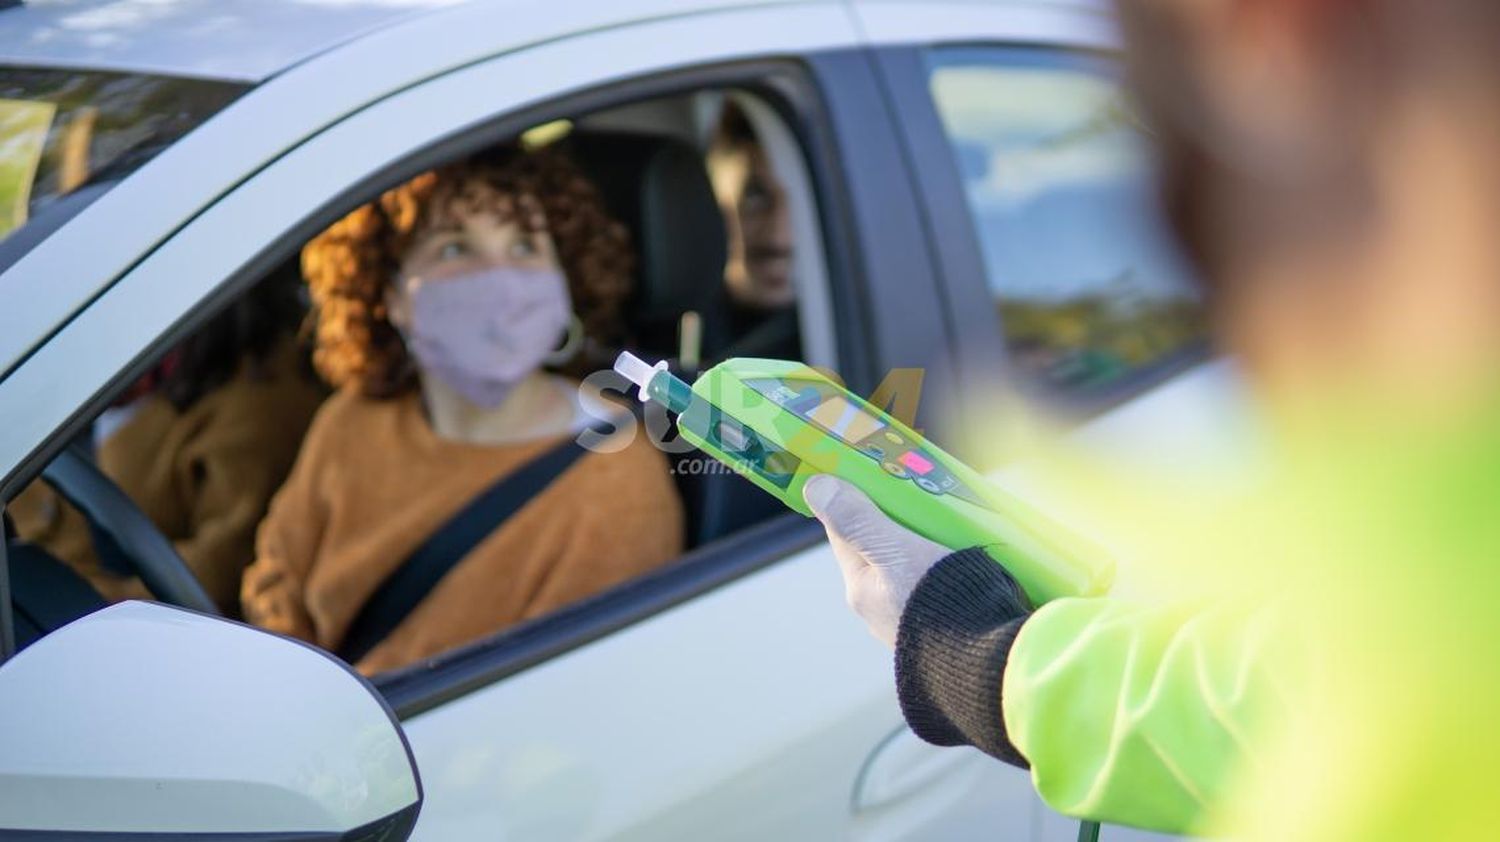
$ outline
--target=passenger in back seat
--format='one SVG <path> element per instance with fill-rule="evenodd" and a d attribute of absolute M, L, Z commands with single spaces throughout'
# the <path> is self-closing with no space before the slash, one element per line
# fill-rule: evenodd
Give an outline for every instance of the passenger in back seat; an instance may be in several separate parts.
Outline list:
<path fill-rule="evenodd" d="M 722 355 L 799 359 L 801 354 L 793 271 L 795 246 L 786 191 L 745 112 L 731 101 L 725 105 L 705 159 L 716 198 L 725 217 L 728 249 L 724 280 L 728 301 L 729 348 L 715 349 Z"/>
<path fill-rule="evenodd" d="M 371 596 L 408 558 L 472 499 L 527 463 L 572 438 L 590 421 L 575 382 L 561 375 L 586 346 L 613 343 L 622 332 L 620 309 L 630 290 L 633 258 L 624 228 L 606 214 L 594 187 L 561 151 L 504 147 L 418 177 L 348 215 L 304 247 L 303 264 L 317 312 L 316 366 L 339 391 L 318 413 L 292 474 L 259 531 L 258 558 L 246 574 L 243 598 L 247 620 L 337 652 Z M 359 670 L 371 674 L 411 663 L 568 604 L 655 568 L 682 552 L 682 509 L 664 457 L 644 435 L 601 452 L 586 453 L 469 551 L 380 643 L 356 658 Z"/>

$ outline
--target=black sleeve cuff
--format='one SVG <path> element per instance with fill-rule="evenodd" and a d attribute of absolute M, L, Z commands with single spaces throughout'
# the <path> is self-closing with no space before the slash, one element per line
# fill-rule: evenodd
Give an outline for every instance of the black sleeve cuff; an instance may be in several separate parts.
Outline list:
<path fill-rule="evenodd" d="M 1025 597 L 1013 579 L 985 551 L 978 547 L 956 552 L 941 560 L 921 578 L 901 616 L 896 643 L 896 684 L 903 715 L 916 736 L 941 746 L 971 745 L 1005 762 L 1028 769 L 1027 762 L 1011 743 L 1005 730 L 1001 706 L 1001 684 L 1008 653 L 1028 613 Z"/>

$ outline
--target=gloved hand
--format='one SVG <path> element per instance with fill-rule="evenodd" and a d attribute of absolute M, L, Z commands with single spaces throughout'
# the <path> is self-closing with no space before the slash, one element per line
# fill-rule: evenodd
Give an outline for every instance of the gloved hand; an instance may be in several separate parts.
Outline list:
<path fill-rule="evenodd" d="M 858 487 L 830 475 L 820 475 L 809 480 L 803 488 L 804 499 L 826 529 L 844 578 L 847 603 L 865 622 L 874 636 L 891 647 L 895 645 L 900 618 L 908 600 L 920 579 L 937 562 L 953 551 L 911 531 L 890 519 Z"/>

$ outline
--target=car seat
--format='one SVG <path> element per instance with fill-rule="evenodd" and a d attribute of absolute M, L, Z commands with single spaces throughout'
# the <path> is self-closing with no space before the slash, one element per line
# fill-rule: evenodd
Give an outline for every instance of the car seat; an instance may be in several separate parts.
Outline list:
<path fill-rule="evenodd" d="M 633 351 L 649 359 L 675 359 L 678 353 L 678 326 L 684 312 L 697 312 L 702 320 L 702 359 L 715 359 L 737 339 L 728 334 L 727 299 L 723 279 L 727 250 L 726 228 L 699 151 L 679 138 L 619 132 L 576 132 L 568 141 L 569 151 L 599 188 L 608 209 L 629 228 L 637 256 L 634 294 L 627 312 Z M 779 501 L 737 475 L 696 473 L 678 469 L 673 474 L 685 507 L 688 547 L 697 546 L 784 511 Z M 685 459 L 710 458 L 699 454 L 674 455 L 674 469 Z M 676 367 L 680 375 L 691 381 L 699 372 Z"/>

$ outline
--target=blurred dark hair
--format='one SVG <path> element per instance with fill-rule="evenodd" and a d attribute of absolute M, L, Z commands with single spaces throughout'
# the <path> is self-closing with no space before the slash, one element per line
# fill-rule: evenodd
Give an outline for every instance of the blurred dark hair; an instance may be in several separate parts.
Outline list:
<path fill-rule="evenodd" d="M 301 278 L 294 260 L 283 265 L 172 351 L 172 362 L 164 368 L 158 390 L 180 412 L 189 408 L 208 393 L 230 381 L 243 365 L 263 364 L 278 343 L 295 332 L 305 313 L 299 290 Z"/>

